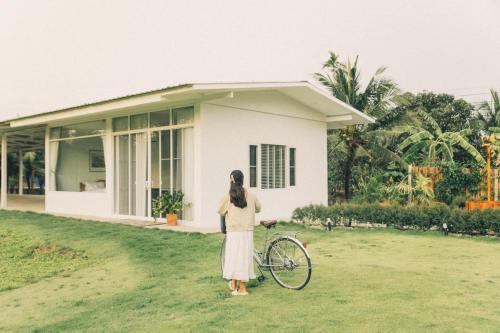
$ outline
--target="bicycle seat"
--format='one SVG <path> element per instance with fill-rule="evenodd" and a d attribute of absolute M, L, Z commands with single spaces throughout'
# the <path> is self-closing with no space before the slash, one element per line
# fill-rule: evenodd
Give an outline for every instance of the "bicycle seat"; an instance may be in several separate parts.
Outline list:
<path fill-rule="evenodd" d="M 261 225 L 269 229 L 277 224 L 277 220 L 264 220 L 260 222 Z"/>

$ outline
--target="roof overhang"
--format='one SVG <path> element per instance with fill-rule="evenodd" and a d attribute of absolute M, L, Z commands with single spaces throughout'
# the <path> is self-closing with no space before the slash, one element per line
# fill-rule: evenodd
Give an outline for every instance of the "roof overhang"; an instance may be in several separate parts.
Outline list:
<path fill-rule="evenodd" d="M 350 125 L 374 123 L 374 119 L 332 96 L 322 89 L 306 81 L 298 82 L 242 83 L 223 83 L 189 84 L 181 85 L 134 95 L 127 96 L 98 102 L 15 119 L 8 121 L 10 128 L 17 128 L 45 124 L 72 119 L 94 116 L 106 115 L 127 110 L 146 110 L 150 107 L 187 102 L 195 102 L 234 97 L 233 93 L 248 91 L 259 91 L 272 90 L 277 91 L 323 114 L 329 129 L 340 128 Z"/>

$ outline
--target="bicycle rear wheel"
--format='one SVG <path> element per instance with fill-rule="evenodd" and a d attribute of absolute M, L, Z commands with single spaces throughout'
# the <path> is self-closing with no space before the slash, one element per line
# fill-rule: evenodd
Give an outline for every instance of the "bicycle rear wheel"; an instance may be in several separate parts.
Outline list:
<path fill-rule="evenodd" d="M 279 285 L 285 288 L 299 290 L 305 287 L 311 278 L 312 270 L 311 260 L 306 250 L 298 240 L 288 237 L 284 237 L 274 240 L 271 244 L 266 255 L 267 259 L 267 262 L 270 266 L 270 271 L 272 276 Z"/>

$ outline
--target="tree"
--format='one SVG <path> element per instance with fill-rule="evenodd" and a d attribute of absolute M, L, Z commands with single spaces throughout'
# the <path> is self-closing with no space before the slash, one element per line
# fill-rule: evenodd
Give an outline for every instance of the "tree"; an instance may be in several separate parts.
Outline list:
<path fill-rule="evenodd" d="M 34 180 L 38 178 L 40 187 L 43 187 L 44 183 L 44 176 L 45 171 L 44 166 L 44 152 L 25 152 L 23 157 L 24 165 L 25 177 L 28 188 L 28 193 L 33 193 L 35 187 Z"/>
<path fill-rule="evenodd" d="M 470 120 L 473 119 L 473 115 L 474 107 L 469 103 L 462 99 L 455 99 L 454 95 L 444 94 L 437 94 L 433 92 L 423 91 L 425 92 L 418 93 L 411 102 L 410 109 L 419 109 L 423 108 L 439 125 L 443 132 L 457 132 L 469 126 Z"/>
<path fill-rule="evenodd" d="M 500 101 L 499 96 L 497 91 L 490 89 L 491 98 L 491 102 L 485 101 L 481 102 L 476 116 L 480 123 L 483 129 L 488 130 L 493 127 L 500 127 Z"/>
<path fill-rule="evenodd" d="M 360 71 L 358 65 L 358 56 L 352 64 L 349 59 L 344 63 L 340 62 L 338 57 L 334 52 L 329 52 L 329 58 L 323 65 L 324 73 L 315 73 L 315 78 L 330 91 L 333 96 L 362 112 L 375 117 L 383 117 L 394 104 L 393 100 L 399 91 L 397 85 L 391 80 L 384 77 L 385 67 L 379 68 L 363 90 L 360 78 Z M 378 143 L 377 140 L 370 140 L 368 127 L 363 125 L 351 125 L 343 129 L 337 130 L 332 134 L 338 137 L 338 144 L 344 145 L 346 154 L 343 172 L 344 195 L 347 200 L 350 196 L 350 192 L 352 172 L 355 161 L 357 157 L 386 156 L 397 160 L 398 156 Z"/>
<path fill-rule="evenodd" d="M 454 156 L 456 148 L 462 149 L 481 165 L 486 165 L 485 161 L 483 157 L 475 147 L 468 141 L 467 136 L 472 134 L 471 129 L 465 129 L 458 132 L 443 132 L 441 128 L 434 118 L 428 113 L 422 109 L 416 111 L 424 123 L 426 128 L 420 128 L 412 126 L 405 126 L 398 128 L 402 132 L 411 134 L 400 143 L 398 147 L 401 151 L 405 151 L 404 155 L 407 160 L 427 164 L 434 164 L 438 161 L 454 162 Z"/>

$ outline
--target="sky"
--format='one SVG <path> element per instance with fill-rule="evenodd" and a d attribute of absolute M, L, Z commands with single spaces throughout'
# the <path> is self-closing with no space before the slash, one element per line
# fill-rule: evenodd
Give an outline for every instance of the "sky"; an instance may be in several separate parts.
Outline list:
<path fill-rule="evenodd" d="M 488 98 L 489 88 L 500 89 L 500 2 L 493 0 L 413 0 L 344 1 L 330 0 L 254 0 L 250 1 L 230 0 L 191 1 L 157 0 L 0 0 L 0 119 L 8 119 L 159 88 L 181 83 L 314 80 L 312 74 L 320 70 L 331 49 L 343 59 L 358 57 L 364 82 L 381 66 L 388 66 L 387 75 L 397 82 L 402 90 L 415 92 L 426 90 L 451 93 L 473 102 Z"/>

